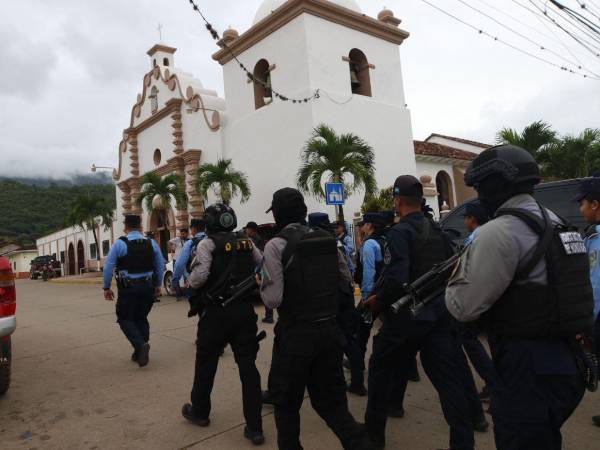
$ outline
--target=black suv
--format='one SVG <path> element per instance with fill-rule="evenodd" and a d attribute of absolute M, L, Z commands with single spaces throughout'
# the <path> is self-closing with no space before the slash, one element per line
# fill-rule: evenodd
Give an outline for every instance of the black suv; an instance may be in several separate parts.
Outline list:
<path fill-rule="evenodd" d="M 578 204 L 572 201 L 579 189 L 580 179 L 568 180 L 544 183 L 536 186 L 534 196 L 538 202 L 575 226 L 581 231 L 585 229 L 587 225 L 580 213 Z M 467 201 L 452 210 L 445 218 L 441 220 L 440 224 L 443 229 L 452 232 L 453 238 L 456 233 L 456 241 L 463 241 L 469 234 L 464 224 L 464 211 Z"/>

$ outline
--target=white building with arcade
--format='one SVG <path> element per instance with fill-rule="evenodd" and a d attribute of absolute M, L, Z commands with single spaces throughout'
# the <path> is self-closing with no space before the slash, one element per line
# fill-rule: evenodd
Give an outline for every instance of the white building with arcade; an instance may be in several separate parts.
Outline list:
<path fill-rule="evenodd" d="M 365 15 L 354 0 L 265 0 L 259 8 L 253 25 L 243 33 L 230 29 L 223 33 L 220 49 L 211 57 L 223 67 L 224 98 L 206 87 L 194 76 L 176 67 L 176 48 L 160 43 L 148 50 L 149 71 L 142 76 L 142 84 L 118 149 L 118 165 L 112 174 L 117 187 L 117 207 L 112 230 L 101 230 L 101 249 L 96 249 L 90 233 L 71 228 L 37 240 L 39 254 L 57 254 L 65 265 L 65 274 L 96 267 L 94 251 L 104 258 L 113 241 L 121 235 L 123 214 L 142 213 L 144 228 L 152 231 L 163 244 L 193 217 L 201 216 L 205 204 L 215 198 L 202 199 L 194 189 L 198 164 L 232 158 L 233 166 L 247 175 L 252 191 L 251 199 L 243 204 L 233 202 L 240 226 L 248 221 L 271 222 L 272 218 L 266 212 L 273 192 L 281 187 L 294 186 L 302 149 L 316 126 L 326 123 L 339 133 L 353 132 L 375 149 L 377 182 L 380 187 L 390 186 L 398 175 L 409 173 L 422 177 L 428 201 L 438 215 L 442 204 L 450 208 L 474 194 L 461 181 L 466 165 L 487 145 L 441 135 L 431 135 L 426 141 L 413 141 L 410 112 L 406 105 L 402 75 L 401 46 L 410 34 L 400 28 L 401 21 L 385 8 L 376 18 Z M 162 176 L 175 172 L 184 178 L 189 201 L 187 208 L 170 210 L 167 222 L 137 206 L 135 200 L 141 189 L 140 177 L 152 171 Z M 357 193 L 346 200 L 347 217 L 360 214 L 364 193 Z M 321 200 L 307 197 L 309 211 L 326 211 L 333 217 L 335 211 Z M 252 72 L 255 82 L 239 65 Z"/>

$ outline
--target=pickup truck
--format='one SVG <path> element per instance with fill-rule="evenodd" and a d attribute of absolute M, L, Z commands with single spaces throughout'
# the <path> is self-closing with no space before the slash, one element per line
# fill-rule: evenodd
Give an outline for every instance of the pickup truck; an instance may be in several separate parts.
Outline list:
<path fill-rule="evenodd" d="M 29 277 L 34 280 L 42 276 L 42 270 L 43 266 L 50 262 L 54 270 L 56 276 L 61 276 L 61 266 L 60 262 L 55 260 L 53 256 L 38 256 L 31 262 L 30 273 Z"/>
<path fill-rule="evenodd" d="M 0 256 L 0 396 L 4 394 L 8 389 L 10 384 L 11 366 L 11 336 L 16 328 L 16 291 L 14 277 L 9 259 Z"/>

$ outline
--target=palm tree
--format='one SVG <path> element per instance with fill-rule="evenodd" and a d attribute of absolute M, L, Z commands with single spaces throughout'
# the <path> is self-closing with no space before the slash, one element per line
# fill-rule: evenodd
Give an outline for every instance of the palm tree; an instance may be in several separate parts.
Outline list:
<path fill-rule="evenodd" d="M 343 183 L 346 197 L 363 188 L 366 195 L 374 193 L 377 188 L 375 177 L 374 157 L 374 151 L 372 147 L 359 137 L 351 133 L 339 135 L 330 127 L 322 123 L 314 130 L 310 139 L 306 144 L 301 157 L 301 166 L 297 175 L 297 184 L 299 189 L 318 198 L 325 198 L 325 193 L 323 187 L 323 178 L 325 177 L 327 181 Z M 343 207 L 339 206 L 338 220 L 344 221 Z"/>
<path fill-rule="evenodd" d="M 197 171 L 196 192 L 206 200 L 209 190 L 213 190 L 223 204 L 229 205 L 233 197 L 240 195 L 242 204 L 250 199 L 251 193 L 250 186 L 247 177 L 243 172 L 234 170 L 231 159 L 218 159 L 216 164 L 210 163 L 203 164 L 198 167 Z"/>
<path fill-rule="evenodd" d="M 500 144 L 511 144 L 522 148 L 528 151 L 536 160 L 540 151 L 545 147 L 557 141 L 557 133 L 551 129 L 551 126 L 542 121 L 537 121 L 525 127 L 521 133 L 511 128 L 504 128 L 497 133 L 497 142 Z"/>
<path fill-rule="evenodd" d="M 170 174 L 164 177 L 164 178 L 153 172 L 147 172 L 141 179 L 141 191 L 135 200 L 137 206 L 145 205 L 149 213 L 156 211 L 160 214 L 164 225 L 168 229 L 168 214 L 167 212 L 170 208 L 173 200 L 175 200 L 177 210 L 187 208 L 187 196 L 185 190 L 185 186 L 182 176 L 175 174 Z"/>
<path fill-rule="evenodd" d="M 105 230 L 111 227 L 113 219 L 113 209 L 105 197 L 94 195 L 81 195 L 72 203 L 65 219 L 65 225 L 74 227 L 77 226 L 84 230 L 92 230 L 96 249 L 96 257 L 99 262 L 100 256 L 99 238 L 95 228 L 104 226 Z"/>
<path fill-rule="evenodd" d="M 373 194 L 368 194 L 365 196 L 365 200 L 361 208 L 363 213 L 372 212 L 377 212 L 393 210 L 394 209 L 393 192 L 393 187 L 388 187 L 377 192 Z"/>
<path fill-rule="evenodd" d="M 595 171 L 600 170 L 600 129 L 586 129 L 579 136 L 569 135 L 565 136 L 559 141 L 547 146 L 540 151 L 539 156 L 539 161 L 542 166 L 542 171 L 543 175 L 550 178 L 565 179 L 588 177 Z"/>

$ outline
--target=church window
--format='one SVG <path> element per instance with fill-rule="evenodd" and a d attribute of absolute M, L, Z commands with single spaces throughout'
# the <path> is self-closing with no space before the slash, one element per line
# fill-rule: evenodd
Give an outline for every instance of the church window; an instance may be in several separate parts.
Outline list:
<path fill-rule="evenodd" d="M 444 208 L 446 206 L 451 209 L 455 206 L 454 203 L 453 189 L 452 180 L 448 174 L 448 173 L 444 171 L 440 171 L 436 177 L 436 185 L 438 193 L 438 203 L 439 209 L 441 212 Z"/>
<path fill-rule="evenodd" d="M 158 109 L 158 90 L 156 86 L 152 86 L 151 93 L 149 97 L 151 101 L 151 110 L 152 114 L 156 113 Z"/>
<path fill-rule="evenodd" d="M 161 162 L 162 157 L 160 149 L 155 149 L 153 157 L 154 163 L 157 167 Z"/>
<path fill-rule="evenodd" d="M 253 74 L 254 80 L 255 109 L 258 109 L 273 102 L 273 96 L 271 80 L 270 65 L 267 60 L 263 59 L 256 64 Z"/>
<path fill-rule="evenodd" d="M 350 51 L 349 58 L 349 65 L 351 85 L 352 94 L 354 94 L 372 97 L 370 77 L 370 71 L 371 67 L 365 54 L 360 49 L 354 49 Z"/>
<path fill-rule="evenodd" d="M 163 65 L 165 66 L 169 66 L 169 59 L 165 57 L 164 59 L 163 57 Z"/>
<path fill-rule="evenodd" d="M 153 67 L 157 66 L 157 61 L 155 57 L 153 60 Z"/>

